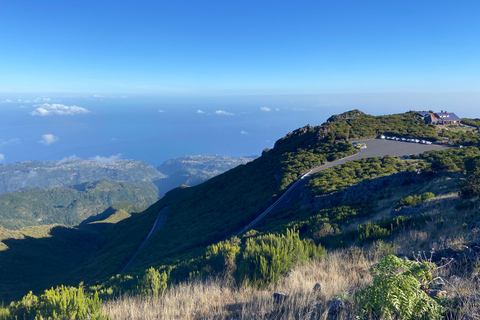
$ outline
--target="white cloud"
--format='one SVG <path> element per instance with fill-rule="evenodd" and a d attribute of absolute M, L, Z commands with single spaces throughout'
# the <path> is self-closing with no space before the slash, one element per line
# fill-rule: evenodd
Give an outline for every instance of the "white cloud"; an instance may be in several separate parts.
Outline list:
<path fill-rule="evenodd" d="M 0 147 L 12 144 L 18 144 L 20 143 L 20 139 L 18 138 L 12 138 L 14 139 L 4 140 L 0 140 Z"/>
<path fill-rule="evenodd" d="M 199 110 L 196 111 L 197 114 L 205 114 L 205 112 L 199 109 Z"/>
<path fill-rule="evenodd" d="M 223 115 L 233 116 L 235 114 L 227 112 L 223 110 L 218 110 L 214 112 L 216 113 L 214 114 Z"/>
<path fill-rule="evenodd" d="M 2 100 L 1 103 L 12 103 L 13 101 L 9 99 L 4 99 L 6 100 Z"/>
<path fill-rule="evenodd" d="M 58 141 L 59 139 L 58 137 L 53 135 L 54 134 L 45 134 L 42 136 L 42 140 L 38 141 L 38 142 L 46 145 L 50 145 Z"/>
<path fill-rule="evenodd" d="M 159 113 L 164 113 L 166 111 L 164 110 L 158 110 Z"/>
<path fill-rule="evenodd" d="M 243 130 L 241 130 L 240 134 L 244 135 L 248 135 L 248 132 L 247 132 Z"/>
<path fill-rule="evenodd" d="M 300 108 L 292 108 L 292 110 L 297 111 L 306 111 L 310 109 Z"/>
<path fill-rule="evenodd" d="M 91 112 L 86 109 L 81 107 L 75 106 L 66 106 L 62 104 L 53 104 L 43 103 L 45 104 L 35 106 L 38 107 L 32 112 L 29 114 L 36 116 L 40 116 L 63 115 L 71 115 L 86 114 Z"/>
<path fill-rule="evenodd" d="M 278 108 L 275 109 L 277 112 L 281 110 Z"/>
<path fill-rule="evenodd" d="M 0 154 L 0 163 L 4 161 L 5 159 L 5 155 L 4 154 Z"/>
<path fill-rule="evenodd" d="M 90 160 L 101 163 L 107 163 L 120 159 L 122 155 L 120 152 L 119 154 L 110 156 L 111 157 L 102 157 L 104 156 L 97 155 L 94 157 L 89 158 L 89 160 Z"/>
<path fill-rule="evenodd" d="M 36 103 L 41 102 L 47 102 L 52 100 L 49 98 L 37 98 L 32 101 Z"/>
<path fill-rule="evenodd" d="M 66 157 L 62 159 L 57 162 L 57 166 L 62 165 L 62 164 L 67 162 L 71 160 L 77 159 L 79 158 L 75 155 L 70 155 L 72 156 Z"/>
<path fill-rule="evenodd" d="M 92 96 L 95 98 L 105 98 L 105 96 L 96 94 Z"/>
<path fill-rule="evenodd" d="M 267 107 L 261 107 L 260 110 L 266 112 L 272 111 L 271 110 L 271 109 Z"/>

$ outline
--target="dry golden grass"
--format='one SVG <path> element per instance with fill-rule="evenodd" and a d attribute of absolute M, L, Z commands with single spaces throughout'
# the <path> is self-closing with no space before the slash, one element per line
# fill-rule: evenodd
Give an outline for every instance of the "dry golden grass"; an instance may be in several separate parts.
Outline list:
<path fill-rule="evenodd" d="M 103 311 L 110 314 L 113 319 L 123 319 L 127 320 L 140 319 L 183 319 L 187 320 L 200 319 L 265 319 L 265 317 L 276 315 L 277 319 L 297 319 L 304 316 L 308 313 L 308 305 L 313 302 L 319 300 L 323 302 L 343 293 L 351 295 L 364 287 L 371 282 L 371 277 L 368 272 L 369 267 L 376 261 L 368 258 L 358 251 L 346 250 L 340 250 L 329 254 L 325 260 L 316 261 L 298 268 L 276 286 L 266 289 L 259 290 L 246 286 L 238 288 L 232 281 L 217 279 L 197 279 L 170 287 L 162 298 L 140 297 L 123 297 L 114 301 L 106 302 L 103 307 Z M 273 292 L 280 292 L 286 294 L 288 298 L 283 304 L 274 303 L 273 298 Z M 312 291 L 317 281 L 323 284 L 325 291 L 320 293 Z"/>
<path fill-rule="evenodd" d="M 310 319 L 311 307 L 312 302 L 319 301 L 321 314 L 314 319 L 328 319 L 326 301 L 342 297 L 351 297 L 357 292 L 371 284 L 372 278 L 368 271 L 371 265 L 377 262 L 386 254 L 390 253 L 411 255 L 420 251 L 428 258 L 432 249 L 437 250 L 461 248 L 470 242 L 480 240 L 480 230 L 465 228 L 465 221 L 479 220 L 478 207 L 459 211 L 454 207 L 458 200 L 458 194 L 445 194 L 425 203 L 427 222 L 418 229 L 412 228 L 397 234 L 392 242 L 377 242 L 362 249 L 354 248 L 337 250 L 328 253 L 327 258 L 298 267 L 276 285 L 265 289 L 257 289 L 247 286 L 237 287 L 231 280 L 215 279 L 195 279 L 170 287 L 162 298 L 124 296 L 114 301 L 104 303 L 103 311 L 110 314 L 113 319 L 164 319 L 207 320 L 230 319 Z M 456 307 L 447 312 L 445 319 L 480 319 L 480 289 L 478 272 L 466 271 L 467 261 L 459 261 L 439 270 L 437 276 L 441 276 L 446 282 L 444 289 L 448 292 L 450 298 L 455 298 Z M 354 305 L 350 303 L 337 320 L 355 318 Z M 280 292 L 287 295 L 286 302 L 279 304 L 273 301 L 273 292 Z M 317 282 L 322 283 L 324 290 L 320 293 L 312 291 Z M 467 262 L 472 267 L 480 265 L 480 260 Z"/>

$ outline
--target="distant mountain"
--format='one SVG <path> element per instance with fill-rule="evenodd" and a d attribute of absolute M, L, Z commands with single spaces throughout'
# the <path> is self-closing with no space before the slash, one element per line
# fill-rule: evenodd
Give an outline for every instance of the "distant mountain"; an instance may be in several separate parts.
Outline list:
<path fill-rule="evenodd" d="M 45 225 L 58 223 L 69 226 L 76 225 L 88 218 L 101 213 L 111 206 L 121 201 L 128 202 L 135 205 L 145 207 L 150 205 L 158 200 L 156 188 L 151 181 L 123 182 L 118 182 L 110 180 L 99 180 L 101 181 L 88 182 L 68 187 L 61 187 L 41 189 L 33 189 L 0 195 L 0 225 L 9 229 L 18 229 L 26 226 Z"/>
<path fill-rule="evenodd" d="M 30 161 L 19 162 L 12 164 L 0 165 L 0 194 L 13 192 L 19 190 L 24 190 L 34 188 L 47 188 L 68 186 L 85 182 L 106 179 L 117 181 L 154 181 L 165 177 L 153 167 L 143 161 L 129 160 L 118 160 L 106 163 L 99 162 L 91 160 L 77 159 L 65 161 L 54 161 L 50 162 Z"/>
<path fill-rule="evenodd" d="M 257 158 L 259 156 L 252 156 L 238 157 L 215 155 L 191 155 L 167 160 L 161 165 L 157 167 L 157 170 L 167 177 L 156 182 L 161 197 L 168 191 L 181 185 L 195 186 L 211 178 L 227 171 L 241 164 L 245 164 Z"/>

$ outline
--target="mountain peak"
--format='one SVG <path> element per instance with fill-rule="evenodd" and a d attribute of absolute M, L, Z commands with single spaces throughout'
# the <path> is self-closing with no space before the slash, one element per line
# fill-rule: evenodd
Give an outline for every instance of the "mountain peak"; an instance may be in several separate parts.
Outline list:
<path fill-rule="evenodd" d="M 357 109 L 353 109 L 355 110 L 348 111 L 338 115 L 334 115 L 327 119 L 327 123 L 333 122 L 341 120 L 349 119 L 353 119 L 361 117 L 366 115 L 365 113 Z"/>

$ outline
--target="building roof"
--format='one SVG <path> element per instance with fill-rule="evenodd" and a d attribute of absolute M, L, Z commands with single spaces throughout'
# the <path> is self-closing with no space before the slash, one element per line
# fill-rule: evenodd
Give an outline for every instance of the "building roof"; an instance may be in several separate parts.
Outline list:
<path fill-rule="evenodd" d="M 417 112 L 420 116 L 425 117 L 430 113 L 426 111 L 420 111 L 418 112 Z"/>
<path fill-rule="evenodd" d="M 456 114 L 451 112 L 446 112 L 447 111 L 443 112 L 437 112 L 436 115 L 438 117 L 444 121 L 459 121 L 461 120 Z"/>

